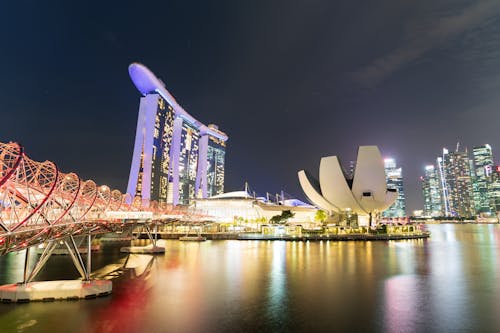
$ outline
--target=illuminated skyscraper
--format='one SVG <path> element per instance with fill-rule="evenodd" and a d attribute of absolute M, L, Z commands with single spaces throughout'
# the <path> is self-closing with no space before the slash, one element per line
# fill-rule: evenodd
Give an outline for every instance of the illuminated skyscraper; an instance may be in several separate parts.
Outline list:
<path fill-rule="evenodd" d="M 225 141 L 220 140 L 213 136 L 207 135 L 208 139 L 207 164 L 207 194 L 209 197 L 215 195 L 222 194 L 224 191 L 224 177 L 225 169 L 224 171 L 225 149 Z M 215 125 L 209 125 L 210 128 L 212 126 L 216 129 Z"/>
<path fill-rule="evenodd" d="M 346 172 L 346 174 L 347 178 L 352 180 L 354 177 L 355 170 L 356 166 L 356 161 L 349 161 L 348 168 Z"/>
<path fill-rule="evenodd" d="M 178 204 L 189 204 L 189 200 L 196 197 L 196 189 L 195 189 L 197 174 L 197 169 L 199 157 L 199 148 L 198 144 L 199 138 L 199 130 L 194 126 L 181 118 L 177 118 L 176 123 L 178 130 L 179 131 L 175 133 L 180 136 L 178 155 L 178 164 L 173 166 L 172 174 L 178 173 L 177 177 L 174 177 L 174 196 L 178 197 Z M 179 192 L 175 192 L 177 188 Z"/>
<path fill-rule="evenodd" d="M 446 182 L 446 178 L 444 160 L 444 156 L 448 154 L 448 150 L 445 148 L 443 148 L 443 154 L 441 157 L 437 157 L 436 163 L 437 167 L 437 175 L 438 179 L 441 198 L 441 202 L 442 208 L 441 207 L 442 216 L 451 216 L 450 205 L 450 198 L 448 192 L 449 192 L 448 187 Z"/>
<path fill-rule="evenodd" d="M 443 148 L 443 159 L 438 158 L 438 164 L 440 164 L 440 173 L 443 192 L 443 201 L 446 208 L 445 212 L 446 216 L 471 217 L 475 215 L 472 186 L 471 172 L 470 167 L 470 161 L 468 157 L 467 151 L 459 152 L 461 151 L 450 152 Z"/>
<path fill-rule="evenodd" d="M 401 167 L 397 168 L 395 160 L 391 158 L 384 159 L 384 167 L 386 176 L 387 184 L 387 189 L 393 189 L 397 190 L 398 195 L 396 201 L 386 210 L 381 214 L 385 217 L 389 217 L 391 218 L 398 217 L 406 217 L 406 210 L 405 197 L 403 185 L 402 169 Z"/>
<path fill-rule="evenodd" d="M 494 165 L 491 146 L 487 144 L 473 148 L 473 165 L 474 169 L 473 172 L 474 176 L 473 187 L 475 208 L 477 214 L 489 216 L 496 214 L 495 201 L 491 192 L 493 191 L 492 178 Z"/>
<path fill-rule="evenodd" d="M 174 116 L 172 107 L 158 94 L 151 94 L 141 97 L 140 103 L 135 145 L 136 149 L 134 153 L 131 172 L 138 175 L 132 185 L 129 178 L 129 191 L 131 185 L 134 190 L 130 192 L 145 199 L 149 199 L 161 202 L 167 202 L 167 187 L 169 180 L 169 173 L 171 149 L 171 145 L 173 134 L 173 120 Z"/>
<path fill-rule="evenodd" d="M 492 213 L 496 213 L 498 217 L 498 215 L 500 211 L 500 166 L 498 166 L 498 165 L 493 168 L 491 184 L 489 193 L 493 204 L 492 207 Z"/>
<path fill-rule="evenodd" d="M 424 216 L 431 216 L 435 217 L 444 215 L 442 208 L 442 197 L 441 193 L 440 188 L 439 178 L 434 165 L 427 165 L 425 168 L 425 173 L 423 177 L 421 177 L 423 195 L 424 197 Z"/>
<path fill-rule="evenodd" d="M 192 199 L 199 197 L 205 198 L 212 193 L 217 194 L 223 192 L 224 178 L 224 165 L 225 143 L 228 138 L 226 134 L 220 131 L 215 125 L 205 126 L 186 112 L 176 101 L 166 89 L 164 85 L 151 71 L 141 64 L 134 63 L 129 66 L 129 74 L 136 87 L 143 95 L 140 103 L 134 150 L 127 192 L 133 196 L 139 196 L 146 203 L 153 199 L 161 204 L 189 204 Z M 218 142 L 217 162 L 215 175 L 217 187 L 213 190 L 208 176 L 215 172 L 211 171 L 213 156 L 208 156 L 211 141 Z"/>

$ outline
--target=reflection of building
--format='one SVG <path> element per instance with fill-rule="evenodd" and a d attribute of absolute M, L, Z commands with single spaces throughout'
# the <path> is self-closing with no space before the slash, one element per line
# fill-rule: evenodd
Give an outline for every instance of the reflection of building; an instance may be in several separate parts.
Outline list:
<path fill-rule="evenodd" d="M 426 216 L 430 216 L 435 217 L 443 215 L 442 210 L 442 205 L 438 174 L 437 174 L 434 165 L 427 165 L 425 168 L 425 175 L 421 177 L 423 196 L 424 194 L 424 209 L 423 214 Z"/>
<path fill-rule="evenodd" d="M 359 149 L 353 179 L 346 177 L 343 171 L 337 156 L 322 157 L 320 164 L 319 182 L 303 170 L 299 171 L 298 175 L 301 186 L 308 199 L 318 207 L 332 214 L 347 216 L 347 222 L 353 214 L 357 215 L 357 224 L 362 225 L 370 225 L 373 218 L 393 204 L 397 197 L 397 191 L 387 187 L 384 165 L 379 149 L 375 146 L 361 146 Z"/>
<path fill-rule="evenodd" d="M 205 126 L 186 112 L 166 89 L 164 85 L 151 71 L 141 64 L 134 63 L 129 66 L 129 74 L 137 89 L 143 94 L 140 103 L 134 150 L 127 192 L 133 196 L 140 196 L 145 203 L 154 200 L 162 204 L 167 203 L 175 205 L 180 204 L 188 204 L 195 197 L 205 197 L 223 192 L 224 178 L 224 165 L 225 141 L 229 138 L 214 125 Z"/>
<path fill-rule="evenodd" d="M 385 217 L 393 218 L 398 217 L 406 217 L 406 211 L 405 196 L 403 186 L 402 167 L 397 168 L 395 160 L 390 158 L 384 160 L 384 165 L 388 189 L 394 189 L 397 191 L 398 195 L 395 202 L 386 210 L 381 214 Z"/>

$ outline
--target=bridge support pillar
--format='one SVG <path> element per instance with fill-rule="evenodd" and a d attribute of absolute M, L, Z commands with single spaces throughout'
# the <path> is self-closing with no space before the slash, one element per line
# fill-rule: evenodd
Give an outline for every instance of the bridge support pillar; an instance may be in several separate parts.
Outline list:
<path fill-rule="evenodd" d="M 91 262 L 92 264 L 91 257 L 91 249 L 92 237 L 90 233 L 87 236 L 87 263 L 86 261 L 87 266 L 87 270 L 89 277 L 92 270 L 91 267 Z"/>
<path fill-rule="evenodd" d="M 85 267 L 83 260 L 78 250 L 78 248 L 75 241 L 73 236 L 71 234 L 64 242 L 72 259 L 75 266 L 79 272 L 84 281 L 89 281 L 90 279 L 90 274 Z"/>
<path fill-rule="evenodd" d="M 28 280 L 28 272 L 30 264 L 30 247 L 28 247 L 26 248 L 24 266 L 23 279 L 23 283 L 25 286 Z"/>
<path fill-rule="evenodd" d="M 71 235 L 62 241 L 66 246 L 74 264 L 83 279 L 79 280 L 37 281 L 32 281 L 44 266 L 57 246 L 58 241 L 53 240 L 48 242 L 39 258 L 30 273 L 30 248 L 26 248 L 23 277 L 23 281 L 16 284 L 0 285 L 0 301 L 5 303 L 16 302 L 43 301 L 82 299 L 87 299 L 109 295 L 112 291 L 112 282 L 108 280 L 91 280 L 90 276 L 91 272 L 91 234 L 87 235 L 87 259 L 85 265 L 74 239 Z"/>
<path fill-rule="evenodd" d="M 154 229 L 154 236 L 148 224 L 144 223 L 141 227 L 139 234 L 145 229 L 146 233 L 148 237 L 151 242 L 151 244 L 147 246 L 136 246 L 122 247 L 119 252 L 132 253 L 155 254 L 165 253 L 165 247 L 157 245 L 157 225 L 155 222 Z"/>

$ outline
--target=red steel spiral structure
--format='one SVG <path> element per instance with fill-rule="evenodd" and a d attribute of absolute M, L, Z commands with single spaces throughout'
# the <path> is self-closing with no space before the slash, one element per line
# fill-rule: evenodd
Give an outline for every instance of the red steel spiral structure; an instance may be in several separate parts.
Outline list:
<path fill-rule="evenodd" d="M 139 210 L 142 206 L 117 190 L 111 190 L 107 185 L 97 186 L 93 180 L 82 181 L 75 173 L 62 173 L 53 162 L 48 161 L 42 162 L 34 161 L 27 156 L 22 146 L 15 142 L 5 143 L 0 143 L 0 255 L 71 235 L 73 236 L 104 233 L 121 230 L 124 226 L 123 220 L 106 218 L 106 211 L 122 211 Z"/>

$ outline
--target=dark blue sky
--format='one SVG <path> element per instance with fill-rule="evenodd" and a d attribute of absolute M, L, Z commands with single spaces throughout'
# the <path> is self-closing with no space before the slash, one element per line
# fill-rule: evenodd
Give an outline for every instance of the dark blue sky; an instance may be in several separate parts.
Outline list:
<path fill-rule="evenodd" d="M 384 156 L 394 156 L 403 169 L 410 212 L 422 206 L 419 178 L 425 164 L 432 163 L 443 147 L 454 148 L 457 141 L 468 148 L 488 142 L 500 157 L 500 98 L 500 2 L 496 0 L 370 1 L 289 0 L 285 1 L 162 1 L 156 2 L 108 1 L 20 1 L 0 2 L 0 141 L 20 141 L 33 159 L 55 161 L 64 172 L 75 171 L 81 176 L 125 190 L 132 153 L 139 99 L 139 94 L 128 77 L 127 66 L 134 61 L 142 62 L 160 77 L 180 104 L 194 116 L 205 123 L 216 122 L 229 136 L 226 166 L 226 190 L 240 189 L 246 179 L 257 192 L 275 192 L 282 190 L 303 197 L 295 173 L 303 167 L 317 174 L 320 156 L 339 155 L 344 164 L 355 157 L 358 145 L 378 144 Z"/>

